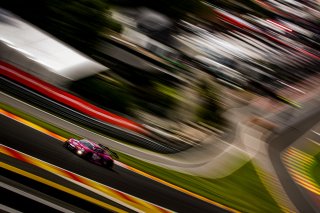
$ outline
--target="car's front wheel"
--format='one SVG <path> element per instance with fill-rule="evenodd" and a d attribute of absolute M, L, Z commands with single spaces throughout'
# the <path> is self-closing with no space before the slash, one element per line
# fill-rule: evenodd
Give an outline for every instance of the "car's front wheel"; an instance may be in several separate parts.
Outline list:
<path fill-rule="evenodd" d="M 88 153 L 82 156 L 87 160 L 92 160 L 92 153 L 88 152 L 90 153 Z"/>
<path fill-rule="evenodd" d="M 108 160 L 103 160 L 102 163 L 103 166 L 109 169 L 112 169 L 114 163 L 112 162 L 114 161 Z"/>

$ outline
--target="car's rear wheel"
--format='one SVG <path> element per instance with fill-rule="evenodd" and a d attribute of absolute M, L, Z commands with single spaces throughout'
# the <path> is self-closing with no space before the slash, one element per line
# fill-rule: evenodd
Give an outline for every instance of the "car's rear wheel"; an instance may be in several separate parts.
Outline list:
<path fill-rule="evenodd" d="M 68 143 L 70 142 L 66 141 L 63 143 L 63 146 L 66 148 L 68 148 Z"/>
<path fill-rule="evenodd" d="M 88 152 L 90 153 L 85 154 L 83 157 L 87 160 L 92 160 L 92 153 Z"/>

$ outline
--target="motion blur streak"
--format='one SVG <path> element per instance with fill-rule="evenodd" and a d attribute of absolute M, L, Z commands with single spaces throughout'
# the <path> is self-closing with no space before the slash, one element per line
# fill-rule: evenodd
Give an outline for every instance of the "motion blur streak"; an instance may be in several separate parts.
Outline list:
<path fill-rule="evenodd" d="M 271 6 L 268 4 L 267 4 L 264 2 L 260 0 L 254 0 L 254 3 L 255 1 L 258 5 L 259 4 L 268 9 L 284 16 L 285 16 L 285 13 L 284 13 L 276 8 Z"/>
<path fill-rule="evenodd" d="M 79 176 L 73 173 L 63 169 L 56 167 L 52 165 L 39 160 L 33 160 L 36 158 L 29 157 L 19 152 L 13 150 L 13 149 L 0 146 L 0 153 L 2 153 L 32 164 L 51 172 L 59 175 L 68 179 L 72 179 L 78 182 L 85 184 L 105 193 L 112 194 L 111 196 L 119 197 L 123 200 L 129 201 L 131 206 L 137 206 L 136 203 L 146 205 L 150 207 L 156 207 L 158 211 L 163 212 L 171 212 L 164 209 L 145 202 L 141 202 L 142 200 L 135 198 L 124 193 L 118 191 L 107 187 L 85 178 Z M 188 195 L 217 206 L 231 212 L 239 212 L 236 210 L 231 208 L 196 194 L 179 187 L 146 173 L 122 163 L 118 161 L 115 161 L 116 165 L 120 166 L 134 172 L 158 182 L 167 186 L 175 189 Z M 0 108 L 0 113 L 8 117 L 18 121 L 26 125 L 32 124 L 31 127 L 38 126 L 17 116 L 5 111 Z M 41 127 L 38 130 L 42 132 L 51 136 L 55 138 L 56 134 L 53 133 Z M 56 139 L 63 141 L 67 140 L 60 136 Z M 41 130 L 46 130 L 42 131 Z"/>
<path fill-rule="evenodd" d="M 173 212 L 143 200 L 120 191 L 107 186 L 84 177 L 71 172 L 48 163 L 41 160 L 20 152 L 9 147 L 4 146 L 0 145 L 0 153 L 2 153 L 15 158 L 22 159 L 26 162 L 39 167 L 43 169 L 66 179 L 75 183 L 79 183 L 79 185 L 84 184 L 86 188 L 92 191 L 96 191 L 97 190 L 103 194 L 99 193 L 107 198 L 127 207 L 139 212 Z"/>
<path fill-rule="evenodd" d="M 139 174 L 149 178 L 153 180 L 163 184 L 184 193 L 197 198 L 203 201 L 210 203 L 226 210 L 232 212 L 239 212 L 239 211 L 223 205 L 214 201 L 210 200 L 206 198 L 191 192 L 180 187 L 174 185 L 158 178 L 141 171 L 127 165 L 123 164 L 119 162 L 120 165 L 125 168 Z"/>
<path fill-rule="evenodd" d="M 271 20 L 267 19 L 266 21 L 275 25 L 280 28 L 290 32 L 292 32 L 292 30 L 282 25 Z"/>
<path fill-rule="evenodd" d="M 141 206 L 148 206 L 147 210 L 148 209 L 152 209 L 154 213 L 158 211 L 161 212 L 170 212 L 152 204 L 150 204 L 137 198 L 134 198 L 131 196 L 110 188 L 107 189 L 107 187 L 103 185 L 95 184 L 95 182 L 85 178 L 79 176 L 71 172 L 54 166 L 26 155 L 9 148 L 3 147 L 2 148 L 2 144 L 0 148 L 0 153 L 2 153 L 20 160 L 34 165 L 58 175 L 68 179 L 71 179 L 75 181 L 83 184 L 88 185 L 105 193 L 111 194 L 112 197 L 117 197 L 121 200 L 129 201 L 130 206 L 135 206 L 141 208 Z M 53 137 L 61 141 L 66 141 L 66 138 L 62 137 L 43 128 L 28 121 L 6 111 L 0 108 L 0 114 L 1 114 L 17 121 L 33 128 L 37 130 Z M 129 167 L 117 161 L 116 164 L 125 168 Z M 142 208 L 145 210 L 145 207 Z"/>
<path fill-rule="evenodd" d="M 51 181 L 38 176 L 22 170 L 18 168 L 12 166 L 1 162 L 0 165 L 0 167 L 11 171 L 37 181 L 49 186 L 53 187 L 60 190 L 73 195 L 80 198 L 100 206 L 106 209 L 111 210 L 117 212 L 125 212 L 125 211 L 110 205 L 98 200 L 83 194 L 76 191 L 63 186 L 59 184 L 55 183 Z"/>
<path fill-rule="evenodd" d="M 302 53 L 317 60 L 320 60 L 320 57 L 312 53 L 301 48 L 296 47 L 281 40 L 259 29 L 257 29 L 248 24 L 241 19 L 225 12 L 225 11 L 218 9 L 213 9 L 214 12 L 224 21 L 232 25 L 238 26 L 240 28 L 248 30 L 266 37 L 268 39 L 284 46 Z M 277 26 L 278 27 L 284 28 L 285 27 L 273 21 L 267 20 L 268 22 L 273 24 Z M 287 28 L 286 27 L 287 31 L 292 31 L 291 29 Z"/>
<path fill-rule="evenodd" d="M 312 169 L 314 165 L 316 162 L 313 156 L 310 155 L 292 147 L 290 147 L 285 153 L 283 157 L 284 162 L 285 162 L 288 167 L 288 169 L 291 174 L 296 181 L 298 183 L 305 188 L 318 195 L 320 195 L 320 187 L 314 179 L 311 174 L 312 174 Z"/>
<path fill-rule="evenodd" d="M 0 61 L 0 74 L 5 76 L 18 82 L 54 100 L 64 104 L 77 110 L 88 115 L 106 122 L 138 133 L 146 134 L 148 132 L 139 124 L 111 113 L 95 106 L 75 96 L 52 85 L 39 79 L 36 77 L 24 72 L 13 66 L 2 61 Z"/>
<path fill-rule="evenodd" d="M 2 109 L 0 109 L 0 114 L 4 115 L 5 116 L 15 120 L 26 125 L 46 134 L 57 139 L 62 141 L 66 141 L 67 139 L 61 136 L 49 131 L 46 129 L 28 121 L 15 115 L 8 112 Z"/>

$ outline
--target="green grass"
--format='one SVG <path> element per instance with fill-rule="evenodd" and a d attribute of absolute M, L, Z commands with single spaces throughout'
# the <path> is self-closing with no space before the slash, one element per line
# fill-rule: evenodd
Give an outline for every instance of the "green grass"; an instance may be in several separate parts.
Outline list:
<path fill-rule="evenodd" d="M 10 106 L 3 103 L 0 103 L 0 110 L 1 108 L 26 120 L 38 125 L 50 131 L 66 138 L 74 138 L 79 139 L 84 138 L 79 135 L 74 134 L 64 130 L 60 128 L 43 121 L 27 114 L 23 112 L 22 111 Z M 141 147 L 137 145 L 132 144 L 128 142 L 122 141 L 114 137 L 110 136 L 105 136 L 112 140 L 124 143 L 141 149 Z M 102 135 L 102 133 L 82 124 L 77 124 L 78 126 L 88 130 L 97 134 Z"/>
<path fill-rule="evenodd" d="M 177 90 L 175 88 L 171 87 L 168 86 L 161 83 L 157 83 L 156 81 L 155 85 L 156 89 L 157 90 L 162 93 L 172 98 L 179 99 L 180 99 L 180 95 L 179 97 Z"/>
<path fill-rule="evenodd" d="M 315 180 L 319 187 L 320 185 L 320 163 L 318 163 L 314 166 L 312 176 L 313 176 Z"/>
<path fill-rule="evenodd" d="M 265 188 L 258 176 L 251 162 L 249 162 L 231 175 L 220 179 L 216 179 L 204 178 L 185 174 L 175 171 L 163 168 L 137 159 L 119 152 L 120 160 L 124 163 L 168 182 L 215 201 L 243 212 L 256 212 L 254 213 L 263 212 L 281 212 L 281 210 Z"/>
<path fill-rule="evenodd" d="M 318 153 L 315 157 L 315 162 L 313 166 L 312 175 L 319 187 L 320 185 L 320 153 Z"/>
<path fill-rule="evenodd" d="M 243 212 L 252 212 L 256 213 L 271 212 L 282 212 L 276 203 L 267 191 L 256 172 L 251 162 L 249 162 L 231 175 L 220 179 L 216 179 L 204 178 L 185 174 L 175 171 L 163 168 L 143 161 L 127 155 L 123 153 L 118 153 L 121 162 L 131 166 L 168 182 L 205 197 L 225 205 Z M 73 134 L 26 114 L 25 113 L 10 106 L 0 103 L 0 108 L 1 108 L 53 132 L 67 138 L 73 137 L 76 138 L 80 138 L 75 134 Z"/>
<path fill-rule="evenodd" d="M 5 104 L 1 103 L 0 104 L 0 108 L 5 110 L 24 119 L 40 126 L 50 131 L 66 138 L 81 138 L 75 134 L 73 134 L 62 129 L 52 125 L 48 123 L 29 115 L 15 108 Z"/>

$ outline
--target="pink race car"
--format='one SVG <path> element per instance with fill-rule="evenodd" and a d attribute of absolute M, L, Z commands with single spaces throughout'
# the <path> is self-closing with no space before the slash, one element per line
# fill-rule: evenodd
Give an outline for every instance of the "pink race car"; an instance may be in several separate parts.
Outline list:
<path fill-rule="evenodd" d="M 73 138 L 69 138 L 64 144 L 65 147 L 80 156 L 86 159 L 91 162 L 98 164 L 110 169 L 113 167 L 114 163 L 113 157 L 118 158 L 117 154 L 112 151 L 107 147 L 101 144 L 98 144 L 87 139 L 83 139 L 79 140 Z"/>

